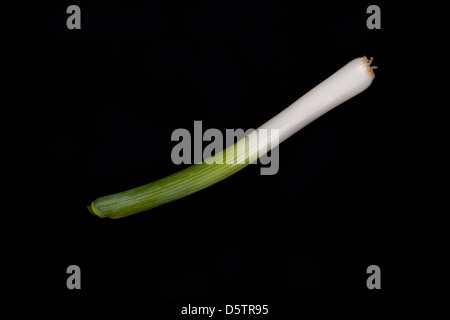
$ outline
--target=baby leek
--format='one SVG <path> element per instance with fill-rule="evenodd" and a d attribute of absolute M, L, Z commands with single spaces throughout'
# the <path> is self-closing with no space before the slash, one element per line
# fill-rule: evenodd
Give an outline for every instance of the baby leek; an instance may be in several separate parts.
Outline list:
<path fill-rule="evenodd" d="M 91 213 L 102 218 L 108 217 L 114 219 L 124 217 L 148 210 L 181 198 L 208 187 L 234 174 L 259 158 L 308 124 L 335 107 L 365 90 L 370 86 L 375 76 L 373 70 L 377 67 L 371 66 L 372 58 L 369 60 L 364 56 L 351 61 L 328 78 L 303 96 L 286 109 L 235 144 L 207 159 L 190 167 L 164 178 L 142 186 L 122 192 L 101 197 L 93 201 L 88 208 Z M 278 134 L 278 140 L 266 139 L 260 134 L 264 129 L 268 130 L 275 129 Z M 231 159 L 229 157 L 235 160 L 233 164 L 229 164 L 226 160 L 217 163 L 219 159 Z"/>

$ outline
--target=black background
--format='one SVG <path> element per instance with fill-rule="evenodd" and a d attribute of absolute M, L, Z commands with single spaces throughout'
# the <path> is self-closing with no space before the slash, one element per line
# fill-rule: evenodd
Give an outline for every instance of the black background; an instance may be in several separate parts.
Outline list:
<path fill-rule="evenodd" d="M 353 3 L 284 1 L 232 3 L 192 2 L 78 2 L 81 9 L 81 30 L 66 29 L 66 7 L 72 3 L 20 5 L 9 10 L 4 29 L 7 77 L 5 105 L 8 166 L 4 168 L 4 183 L 13 194 L 6 196 L 3 228 L 8 284 L 19 293 L 33 291 L 67 296 L 84 295 L 106 300 L 123 295 L 144 295 L 155 300 L 192 302 L 210 300 L 226 303 L 266 303 L 317 294 L 395 295 L 433 293 L 445 290 L 448 222 L 449 164 L 448 147 L 449 108 L 447 55 L 448 25 L 445 13 L 437 6 L 396 5 L 382 1 Z M 171 162 L 171 132 L 179 127 L 193 131 L 193 121 L 203 120 L 203 128 L 255 128 L 271 118 L 350 60 L 363 55 L 373 56 L 377 76 L 369 89 L 319 119 L 280 145 L 280 170 L 275 176 L 260 176 L 260 166 L 251 166 L 221 183 L 179 201 L 120 220 L 100 219 L 89 214 L 85 207 L 95 198 L 156 180 L 180 169 Z M 82 270 L 82 290 L 66 289 L 67 266 L 77 264 Z M 373 264 L 381 266 L 381 290 L 366 289 L 366 268 Z M 366 29 L 367 7 L 372 3 L 381 6 L 381 30 Z"/>

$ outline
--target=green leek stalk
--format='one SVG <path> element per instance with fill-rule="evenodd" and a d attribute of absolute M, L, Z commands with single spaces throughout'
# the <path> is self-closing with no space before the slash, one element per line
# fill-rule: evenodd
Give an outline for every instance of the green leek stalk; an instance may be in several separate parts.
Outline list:
<path fill-rule="evenodd" d="M 148 210 L 173 201 L 199 191 L 224 179 L 244 168 L 257 159 L 257 152 L 256 148 L 252 148 L 252 153 L 250 156 L 249 148 L 245 147 L 245 137 L 230 147 L 203 161 L 171 175 L 148 184 L 119 193 L 106 196 L 99 198 L 92 202 L 88 208 L 90 212 L 102 218 L 106 217 L 114 219 L 131 215 L 140 212 Z M 231 159 L 235 159 L 233 164 L 227 164 L 226 159 Z M 246 152 L 241 151 L 245 148 Z M 219 161 L 222 156 L 223 160 Z"/>

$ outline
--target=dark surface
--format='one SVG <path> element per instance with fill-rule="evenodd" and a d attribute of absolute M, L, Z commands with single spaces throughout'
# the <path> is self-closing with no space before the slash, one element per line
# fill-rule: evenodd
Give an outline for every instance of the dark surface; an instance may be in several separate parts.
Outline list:
<path fill-rule="evenodd" d="M 444 288 L 448 270 L 443 258 L 448 255 L 449 139 L 449 86 L 445 42 L 448 26 L 445 13 L 437 7 L 396 6 L 378 0 L 382 13 L 382 30 L 368 30 L 366 25 L 368 1 L 353 5 L 319 1 L 315 5 L 292 2 L 232 4 L 193 3 L 178 5 L 168 3 L 132 4 L 117 1 L 97 4 L 78 2 L 82 12 L 82 30 L 66 29 L 66 4 L 21 6 L 11 9 L 3 31 L 7 35 L 4 50 L 9 55 L 6 93 L 14 97 L 3 105 L 7 121 L 7 158 L 12 164 L 5 170 L 5 182 L 13 193 L 6 201 L 13 205 L 4 211 L 7 282 L 19 293 L 32 291 L 62 295 L 86 295 L 98 298 L 135 294 L 166 300 L 177 298 L 192 304 L 198 299 L 212 299 L 225 303 L 263 303 L 306 295 L 326 294 L 393 295 L 435 293 Z M 283 143 L 280 149 L 280 171 L 274 176 L 260 176 L 258 166 L 251 166 L 225 181 L 189 197 L 145 213 L 118 220 L 101 219 L 91 215 L 85 207 L 95 198 L 147 183 L 181 169 L 171 162 L 171 132 L 179 127 L 193 130 L 193 120 L 203 120 L 203 128 L 256 128 L 352 59 L 364 55 L 375 57 L 376 78 L 369 89 L 316 121 Z M 66 288 L 66 268 L 74 263 L 82 269 L 82 290 L 72 292 Z M 382 268 L 382 290 L 371 291 L 366 288 L 367 266 L 374 264 Z"/>

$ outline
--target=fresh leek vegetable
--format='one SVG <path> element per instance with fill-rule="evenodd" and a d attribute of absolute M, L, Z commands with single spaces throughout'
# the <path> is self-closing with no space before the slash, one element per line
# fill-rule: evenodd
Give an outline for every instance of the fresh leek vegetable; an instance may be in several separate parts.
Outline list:
<path fill-rule="evenodd" d="M 114 219 L 131 215 L 154 208 L 189 195 L 212 185 L 232 175 L 252 163 L 286 139 L 328 111 L 365 90 L 370 86 L 375 76 L 373 71 L 376 67 L 371 66 L 372 58 L 369 60 L 364 56 L 351 61 L 324 81 L 318 85 L 276 116 L 235 144 L 205 160 L 181 171 L 151 183 L 126 191 L 101 197 L 93 201 L 88 208 L 90 212 L 102 218 L 106 217 Z M 265 130 L 275 129 L 278 133 L 278 139 L 274 140 L 266 138 L 260 133 Z M 234 160 L 234 164 L 227 164 L 229 157 Z M 222 158 L 223 164 L 217 163 Z"/>

